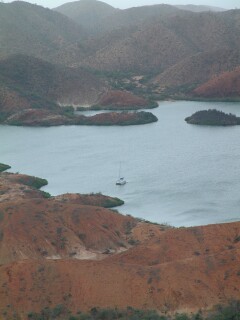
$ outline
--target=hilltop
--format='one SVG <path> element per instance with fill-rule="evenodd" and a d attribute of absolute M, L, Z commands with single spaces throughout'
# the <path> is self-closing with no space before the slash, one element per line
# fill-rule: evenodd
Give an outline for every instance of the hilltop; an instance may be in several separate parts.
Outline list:
<path fill-rule="evenodd" d="M 0 3 L 0 28 L 1 32 L 0 47 L 0 56 L 5 57 L 14 54 L 25 54 L 29 55 L 52 62 L 57 62 L 65 64 L 69 64 L 76 59 L 74 58 L 80 59 L 85 53 L 81 50 L 80 45 L 85 36 L 85 32 L 82 27 L 76 24 L 65 16 L 46 8 L 22 1 L 17 1 L 10 3 Z"/>
<path fill-rule="evenodd" d="M 114 14 L 114 13 L 119 10 L 103 2 L 94 0 L 80 0 L 82 1 L 69 2 L 62 5 L 54 9 L 56 11 L 65 15 L 80 25 L 87 29 L 89 33 L 94 33 L 97 26 L 103 19 L 107 19 L 110 15 Z"/>
<path fill-rule="evenodd" d="M 202 12 L 207 11 L 220 12 L 227 11 L 227 9 L 222 9 L 224 8 L 210 6 L 200 5 L 194 5 L 188 4 L 190 5 L 178 5 L 174 6 L 180 9 L 186 10 L 194 12 Z"/>

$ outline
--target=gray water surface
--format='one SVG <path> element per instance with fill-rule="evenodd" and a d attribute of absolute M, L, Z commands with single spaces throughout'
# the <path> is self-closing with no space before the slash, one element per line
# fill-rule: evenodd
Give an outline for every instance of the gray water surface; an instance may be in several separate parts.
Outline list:
<path fill-rule="evenodd" d="M 160 119 L 157 123 L 139 126 L 115 127 L 66 126 L 46 128 L 35 128 L 0 126 L 0 161 L 12 165 L 12 172 L 19 172 L 42 177 L 48 179 L 49 185 L 44 189 L 54 195 L 75 192 L 81 193 L 100 192 L 105 194 L 122 198 L 126 204 L 118 211 L 162 223 L 168 223 L 175 226 L 191 226 L 240 220 L 240 126 L 230 127 L 214 127 L 189 125 L 185 123 L 184 118 L 201 109 L 215 108 L 227 112 L 231 112 L 240 116 L 240 103 L 212 103 L 179 101 L 177 102 L 161 102 L 158 108 L 151 111 Z M 121 187 L 114 185 L 118 175 L 120 161 L 122 165 L 122 171 L 128 183 Z"/>

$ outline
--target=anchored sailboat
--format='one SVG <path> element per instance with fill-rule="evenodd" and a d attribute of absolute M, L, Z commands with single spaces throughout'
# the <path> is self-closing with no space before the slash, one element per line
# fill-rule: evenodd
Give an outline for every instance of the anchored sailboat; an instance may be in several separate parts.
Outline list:
<path fill-rule="evenodd" d="M 120 162 L 119 173 L 119 177 L 117 181 L 116 180 L 116 185 L 117 185 L 121 186 L 126 184 L 127 183 L 125 179 L 124 178 L 123 176 L 122 178 L 121 171 L 121 164 Z"/>

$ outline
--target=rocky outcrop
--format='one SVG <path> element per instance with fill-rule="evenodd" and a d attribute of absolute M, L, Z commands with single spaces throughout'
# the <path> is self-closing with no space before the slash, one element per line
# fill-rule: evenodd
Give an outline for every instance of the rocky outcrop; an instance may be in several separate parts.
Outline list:
<path fill-rule="evenodd" d="M 195 113 L 191 116 L 186 118 L 185 121 L 190 124 L 201 125 L 222 126 L 227 126 L 240 125 L 240 118 L 232 114 L 227 114 L 221 111 L 220 111 L 213 109 L 208 109 L 210 110 L 205 110 L 199 111 Z"/>

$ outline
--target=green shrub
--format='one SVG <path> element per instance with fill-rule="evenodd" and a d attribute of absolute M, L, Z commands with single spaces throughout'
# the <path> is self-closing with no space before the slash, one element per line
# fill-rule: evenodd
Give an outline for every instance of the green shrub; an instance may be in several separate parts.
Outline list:
<path fill-rule="evenodd" d="M 189 315 L 183 314 L 176 314 L 175 318 L 173 319 L 176 320 L 189 320 L 191 319 L 187 316 Z"/>

